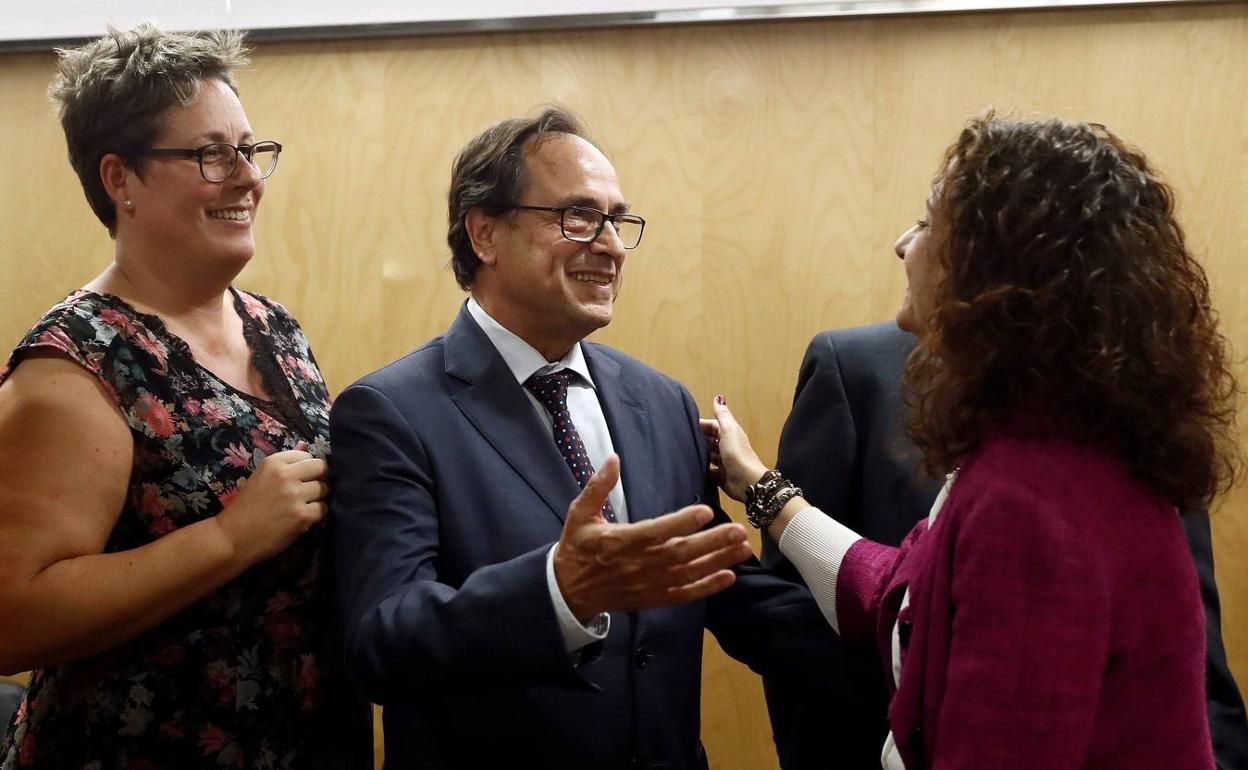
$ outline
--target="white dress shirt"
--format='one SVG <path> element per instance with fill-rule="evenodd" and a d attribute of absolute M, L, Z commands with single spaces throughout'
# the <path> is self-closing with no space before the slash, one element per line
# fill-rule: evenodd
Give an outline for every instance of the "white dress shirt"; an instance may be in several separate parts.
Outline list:
<path fill-rule="evenodd" d="M 523 385 L 534 374 L 546 375 L 565 369 L 573 373 L 568 389 L 567 404 L 574 425 L 584 444 L 588 458 L 595 468 L 599 468 L 614 449 L 601 406 L 579 342 L 573 346 L 559 361 L 549 362 L 536 349 L 488 315 L 471 295 L 466 303 L 467 310 L 492 343 L 520 385 L 535 411 L 546 427 L 553 444 L 553 418 L 544 405 Z M 558 588 L 553 563 L 557 543 L 548 554 L 546 567 L 547 581 L 566 648 L 570 653 L 605 638 L 609 629 L 609 615 L 602 613 L 590 621 L 588 626 L 581 624 L 572 613 Z M 618 522 L 629 521 L 622 483 L 618 482 L 607 497 Z"/>

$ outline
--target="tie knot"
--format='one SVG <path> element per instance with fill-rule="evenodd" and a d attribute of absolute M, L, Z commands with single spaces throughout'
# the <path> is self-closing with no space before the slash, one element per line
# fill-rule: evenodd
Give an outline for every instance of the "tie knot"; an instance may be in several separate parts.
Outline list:
<path fill-rule="evenodd" d="M 571 373 L 567 370 L 562 370 L 546 375 L 533 375 L 524 383 L 525 387 L 552 413 L 566 409 L 568 388 L 571 378 Z"/>

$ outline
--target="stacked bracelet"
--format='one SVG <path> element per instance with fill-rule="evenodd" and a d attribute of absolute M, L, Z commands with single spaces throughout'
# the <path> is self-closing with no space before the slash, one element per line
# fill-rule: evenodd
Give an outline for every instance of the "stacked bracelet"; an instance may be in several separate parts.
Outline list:
<path fill-rule="evenodd" d="M 759 529 L 764 529 L 775 520 L 786 503 L 794 497 L 802 495 L 802 490 L 790 481 L 781 476 L 777 470 L 769 470 L 754 484 L 748 485 L 745 490 L 745 503 L 747 519 L 751 525 Z"/>

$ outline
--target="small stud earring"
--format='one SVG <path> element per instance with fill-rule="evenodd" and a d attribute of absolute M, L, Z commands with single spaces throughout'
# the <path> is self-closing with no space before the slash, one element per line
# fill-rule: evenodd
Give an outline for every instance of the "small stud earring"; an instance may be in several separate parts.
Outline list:
<path fill-rule="evenodd" d="M 132 208 L 133 204 L 131 200 L 126 198 L 123 202 L 123 206 L 127 209 Z"/>

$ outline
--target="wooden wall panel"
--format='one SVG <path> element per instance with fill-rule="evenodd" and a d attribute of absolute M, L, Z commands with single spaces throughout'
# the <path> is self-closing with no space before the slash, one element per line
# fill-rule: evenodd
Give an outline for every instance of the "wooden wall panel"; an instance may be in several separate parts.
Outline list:
<path fill-rule="evenodd" d="M 1176 188 L 1190 241 L 1209 269 L 1226 332 L 1241 355 L 1248 350 L 1248 286 L 1238 276 L 1248 241 L 1248 7 L 1220 6 L 853 19 L 263 45 L 240 83 L 256 131 L 287 146 L 258 218 L 259 254 L 239 283 L 281 299 L 304 322 L 333 391 L 445 329 L 462 298 L 447 265 L 445 195 L 453 153 L 485 125 L 554 100 L 578 110 L 617 165 L 626 194 L 649 223 L 643 247 L 629 254 L 616 322 L 597 336 L 685 381 L 703 406 L 723 391 L 770 461 L 806 342 L 817 330 L 889 318 L 905 283 L 891 243 L 921 211 L 940 154 L 968 116 L 990 104 L 1003 112 L 1099 120 L 1145 148 Z M 47 306 L 97 273 L 111 256 L 111 243 L 90 213 L 64 157 L 63 139 L 43 92 L 54 68 L 50 53 L 0 56 L 0 236 L 0 347 L 8 349 Z M 704 738 L 718 768 L 775 768 L 758 679 L 710 645 L 705 664 Z M 1241 485 L 1214 516 L 1226 644 L 1240 682 L 1248 682 L 1247 490 Z"/>
<path fill-rule="evenodd" d="M 51 54 L 0 56 L 0 103 L 5 104 L 4 117 L 0 119 L 0 258 L 0 331 L 0 345 L 6 354 L 33 322 L 52 304 L 102 270 L 112 254 L 112 246 L 103 227 L 92 214 L 66 156 L 65 142 L 53 109 L 44 94 L 53 72 L 54 60 Z"/>

